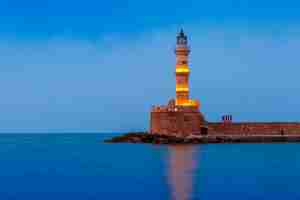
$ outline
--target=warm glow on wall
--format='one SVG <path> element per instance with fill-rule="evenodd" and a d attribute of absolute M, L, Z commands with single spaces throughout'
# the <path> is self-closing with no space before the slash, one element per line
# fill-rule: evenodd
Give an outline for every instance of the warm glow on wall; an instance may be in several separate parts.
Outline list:
<path fill-rule="evenodd" d="M 176 92 L 188 92 L 189 90 L 189 88 L 187 87 L 176 87 Z"/>
<path fill-rule="evenodd" d="M 189 73 L 189 69 L 187 68 L 176 68 L 176 73 Z"/>
<path fill-rule="evenodd" d="M 176 68 L 176 73 L 189 73 L 190 71 L 188 66 L 186 65 L 177 65 Z"/>
<path fill-rule="evenodd" d="M 189 87 L 188 84 L 176 84 L 176 92 L 188 92 L 189 91 Z"/>
<path fill-rule="evenodd" d="M 180 100 L 176 99 L 176 105 L 179 106 L 188 106 L 195 107 L 199 107 L 199 101 L 190 99 L 184 100 Z"/>

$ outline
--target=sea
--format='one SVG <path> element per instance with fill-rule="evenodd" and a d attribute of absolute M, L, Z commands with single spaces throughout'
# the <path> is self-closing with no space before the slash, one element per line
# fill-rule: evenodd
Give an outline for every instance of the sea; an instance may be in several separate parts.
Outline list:
<path fill-rule="evenodd" d="M 76 134 L 0 134 L 0 200 L 116 200 L 218 200 L 222 199 L 239 200 L 283 200 L 300 200 L 300 144 L 293 143 L 259 144 L 219 144 L 197 145 L 163 145 L 141 144 L 107 144 L 102 141 L 120 133 L 114 133 L 92 134 L 88 133 Z"/>

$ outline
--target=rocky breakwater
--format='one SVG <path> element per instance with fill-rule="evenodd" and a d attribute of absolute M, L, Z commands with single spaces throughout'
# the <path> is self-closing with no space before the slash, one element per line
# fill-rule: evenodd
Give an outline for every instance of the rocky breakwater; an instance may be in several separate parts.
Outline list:
<path fill-rule="evenodd" d="M 154 134 L 150 134 L 146 132 L 140 132 L 138 133 L 129 133 L 106 140 L 103 142 L 110 143 L 139 143 L 162 144 L 196 144 L 219 143 L 263 143 L 286 142 L 300 142 L 300 135 L 298 136 L 292 135 L 294 136 L 284 135 L 285 136 L 279 135 L 255 135 L 251 136 L 251 135 L 246 136 L 230 135 L 209 135 L 205 136 L 193 135 L 186 137 L 181 137 L 162 135 Z"/>

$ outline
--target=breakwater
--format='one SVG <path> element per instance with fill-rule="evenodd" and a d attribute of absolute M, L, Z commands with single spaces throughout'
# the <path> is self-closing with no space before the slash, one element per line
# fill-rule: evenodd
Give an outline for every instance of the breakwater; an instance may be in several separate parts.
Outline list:
<path fill-rule="evenodd" d="M 145 133 L 129 133 L 124 135 L 115 137 L 104 142 L 111 143 L 139 143 L 162 144 L 196 144 L 219 143 L 271 143 L 282 142 L 280 143 L 287 142 L 300 142 L 300 135 L 242 135 L 206 135 L 208 136 L 191 135 L 187 137 L 180 137 L 165 135 L 161 135 Z"/>
<path fill-rule="evenodd" d="M 207 131 L 209 135 L 230 135 L 253 136 L 260 135 L 258 136 L 264 135 L 268 136 L 270 135 L 274 136 L 291 135 L 299 135 L 300 137 L 300 123 L 296 122 L 233 122 L 226 123 L 222 122 L 216 122 L 214 123 L 212 122 L 207 124 L 208 131 L 207 129 Z"/>

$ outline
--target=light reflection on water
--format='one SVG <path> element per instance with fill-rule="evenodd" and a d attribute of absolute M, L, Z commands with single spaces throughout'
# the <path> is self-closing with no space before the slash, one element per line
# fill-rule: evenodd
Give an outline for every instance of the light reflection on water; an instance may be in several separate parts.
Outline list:
<path fill-rule="evenodd" d="M 197 167 L 197 147 L 190 145 L 173 145 L 167 148 L 169 152 L 168 159 L 168 181 L 170 188 L 170 192 L 172 196 L 172 200 L 186 200 L 190 199 L 193 192 L 193 179 L 195 171 Z"/>

